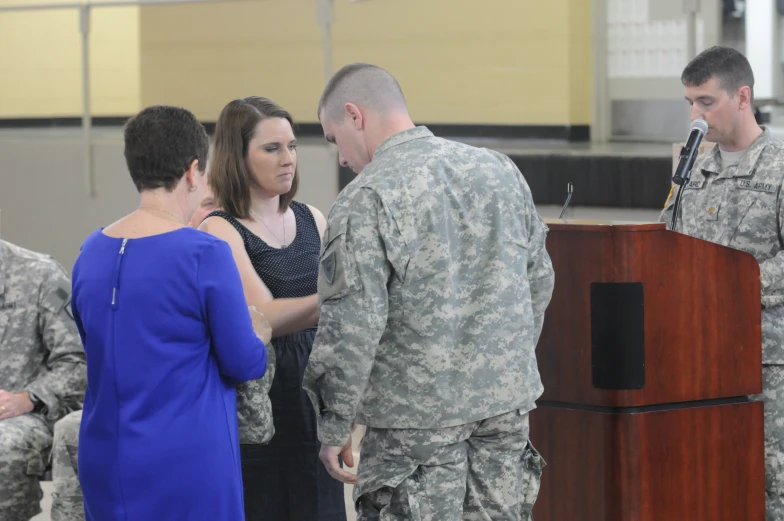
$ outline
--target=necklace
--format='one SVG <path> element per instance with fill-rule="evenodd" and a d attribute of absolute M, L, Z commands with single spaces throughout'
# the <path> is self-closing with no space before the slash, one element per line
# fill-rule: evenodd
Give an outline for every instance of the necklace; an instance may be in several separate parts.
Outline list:
<path fill-rule="evenodd" d="M 179 217 L 178 217 L 173 213 L 163 208 L 155 206 L 146 205 L 142 205 L 138 207 L 140 208 L 139 209 L 157 210 L 161 212 L 165 213 L 174 218 L 179 224 L 183 225 Z"/>
<path fill-rule="evenodd" d="M 283 214 L 283 238 L 282 242 L 279 238 L 260 216 L 255 215 L 252 211 L 250 214 L 255 220 L 259 220 L 265 227 L 275 238 L 281 245 L 281 248 L 285 248 L 289 245 L 286 242 L 285 217 L 286 213 Z"/>

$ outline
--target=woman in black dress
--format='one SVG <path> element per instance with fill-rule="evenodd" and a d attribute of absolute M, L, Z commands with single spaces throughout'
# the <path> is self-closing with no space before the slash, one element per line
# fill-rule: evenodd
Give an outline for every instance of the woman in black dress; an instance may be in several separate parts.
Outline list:
<path fill-rule="evenodd" d="M 320 245 L 326 222 L 322 214 L 313 207 L 294 201 L 298 183 L 296 142 L 291 115 L 274 102 L 258 96 L 231 101 L 222 111 L 216 125 L 213 154 L 209 166 L 209 180 L 218 210 L 207 217 L 200 228 L 224 240 L 230 245 L 242 279 L 246 300 L 266 316 L 272 328 L 275 363 L 274 375 L 270 387 L 269 377 L 238 387 L 238 409 L 246 521 L 346 521 L 343 485 L 328 474 L 318 457 L 320 444 L 317 438 L 315 413 L 302 387 L 302 381 L 318 323 L 317 280 Z M 274 436 L 270 425 L 268 406 L 271 401 Z"/>

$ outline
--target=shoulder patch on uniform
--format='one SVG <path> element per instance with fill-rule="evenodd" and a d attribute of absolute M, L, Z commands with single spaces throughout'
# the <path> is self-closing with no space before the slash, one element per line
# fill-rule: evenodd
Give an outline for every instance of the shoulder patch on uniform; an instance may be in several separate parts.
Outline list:
<path fill-rule="evenodd" d="M 45 299 L 45 304 L 52 312 L 56 314 L 58 313 L 70 304 L 70 287 L 66 286 L 67 282 L 64 280 L 59 280 L 57 283 L 57 287 L 52 290 Z"/>
<path fill-rule="evenodd" d="M 322 261 L 322 265 L 324 270 L 324 274 L 327 281 L 332 284 L 334 278 L 336 265 L 335 262 L 335 251 L 331 251 Z"/>
<path fill-rule="evenodd" d="M 68 299 L 69 293 L 62 287 L 58 287 L 56 292 L 57 298 L 58 296 L 61 300 L 65 301 Z"/>

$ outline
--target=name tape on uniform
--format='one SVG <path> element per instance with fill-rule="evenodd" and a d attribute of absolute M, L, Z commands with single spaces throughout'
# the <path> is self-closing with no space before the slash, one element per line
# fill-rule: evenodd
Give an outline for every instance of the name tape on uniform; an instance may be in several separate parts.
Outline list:
<path fill-rule="evenodd" d="M 746 179 L 742 179 L 738 181 L 738 187 L 744 189 L 761 192 L 770 193 L 776 193 L 777 189 L 776 185 L 771 183 L 757 182 L 750 180 Z"/>

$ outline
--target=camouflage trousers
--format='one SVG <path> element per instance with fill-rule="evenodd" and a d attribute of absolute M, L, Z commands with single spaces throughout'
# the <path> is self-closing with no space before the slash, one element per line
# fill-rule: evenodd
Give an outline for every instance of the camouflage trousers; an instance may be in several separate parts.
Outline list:
<path fill-rule="evenodd" d="M 78 442 L 82 411 L 78 410 L 68 414 L 57 422 L 54 427 L 54 438 L 52 448 L 52 469 L 54 489 L 52 499 L 51 521 L 84 521 L 85 517 L 82 493 L 78 477 L 77 465 L 78 459 Z"/>
<path fill-rule="evenodd" d="M 26 521 L 41 512 L 40 504 L 43 494 L 38 481 L 46 469 L 45 459 L 52 441 L 52 436 L 48 425 L 39 417 L 28 414 L 0 421 L 0 521 Z"/>
<path fill-rule="evenodd" d="M 764 402 L 765 457 L 766 487 L 766 521 L 784 521 L 784 365 L 764 365 L 762 369 L 762 380 L 763 394 L 751 398 L 760 399 Z"/>
<path fill-rule="evenodd" d="M 359 521 L 456 521 L 461 520 L 528 521 L 538 493 L 544 461 L 528 440 L 529 418 L 527 411 L 512 412 L 482 421 L 455 427 L 433 430 L 368 428 L 362 442 L 357 484 L 354 489 L 354 499 Z"/>

